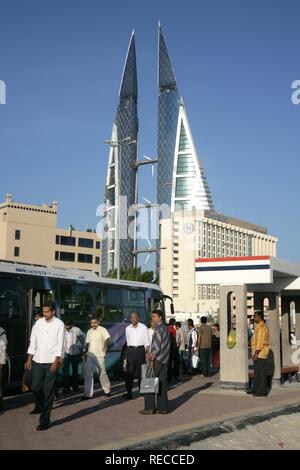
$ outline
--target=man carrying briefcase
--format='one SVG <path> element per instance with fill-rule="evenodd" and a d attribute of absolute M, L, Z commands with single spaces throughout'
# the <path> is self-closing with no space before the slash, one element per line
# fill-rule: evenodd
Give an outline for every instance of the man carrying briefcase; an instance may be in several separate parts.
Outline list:
<path fill-rule="evenodd" d="M 169 362 L 170 348 L 170 337 L 168 328 L 163 322 L 163 313 L 159 310 L 154 310 L 152 313 L 152 321 L 155 327 L 149 352 L 149 368 L 154 369 L 155 377 L 159 377 L 159 387 L 158 394 L 152 393 L 146 393 L 144 398 L 145 400 L 145 408 L 138 412 L 143 415 L 154 414 L 157 412 L 161 414 L 168 414 L 167 379 L 167 367 Z M 157 405 L 156 402 L 156 396 L 157 398 Z"/>

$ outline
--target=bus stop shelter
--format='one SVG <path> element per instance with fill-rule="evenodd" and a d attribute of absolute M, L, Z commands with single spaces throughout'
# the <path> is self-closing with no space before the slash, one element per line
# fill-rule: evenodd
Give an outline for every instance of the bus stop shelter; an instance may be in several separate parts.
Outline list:
<path fill-rule="evenodd" d="M 291 320 L 292 311 L 295 311 L 296 339 L 296 345 L 300 345 L 300 291 L 300 264 L 293 263 L 276 257 L 262 256 L 248 257 L 216 258 L 196 259 L 195 267 L 196 271 L 196 284 L 215 284 L 220 285 L 220 380 L 222 388 L 247 390 L 249 382 L 248 329 L 248 298 L 253 296 L 254 310 L 260 310 L 265 311 L 270 337 L 270 349 L 274 359 L 274 367 L 273 382 L 280 382 L 283 370 L 297 372 L 300 359 L 300 346 L 291 345 Z M 229 331 L 234 328 L 236 332 L 236 345 L 231 349 L 226 345 Z"/>

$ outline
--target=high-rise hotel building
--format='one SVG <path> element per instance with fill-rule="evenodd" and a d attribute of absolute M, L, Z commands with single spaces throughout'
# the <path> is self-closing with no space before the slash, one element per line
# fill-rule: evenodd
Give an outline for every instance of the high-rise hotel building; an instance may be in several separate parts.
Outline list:
<path fill-rule="evenodd" d="M 116 269 L 118 261 L 122 272 L 134 265 L 134 237 L 127 237 L 127 228 L 134 223 L 134 214 L 129 215 L 130 209 L 136 202 L 136 172 L 138 127 L 137 102 L 138 95 L 135 40 L 134 32 L 132 33 L 125 62 L 119 93 L 119 101 L 115 118 L 113 123 L 108 162 L 104 200 L 105 204 L 106 234 L 102 241 L 102 266 L 101 271 L 103 276 Z M 116 242 L 120 237 L 120 243 Z"/>
<path fill-rule="evenodd" d="M 157 270 L 161 287 L 165 293 L 173 296 L 176 311 L 202 314 L 218 310 L 218 286 L 195 285 L 196 260 L 200 258 L 216 258 L 267 255 L 275 256 L 277 238 L 268 235 L 266 228 L 215 212 L 214 206 L 203 163 L 199 157 L 192 134 L 183 98 L 180 94 L 161 26 L 158 25 L 158 116 L 157 139 L 157 195 L 159 234 L 157 245 Z M 136 170 L 138 166 L 137 149 L 138 129 L 137 106 L 137 78 L 135 48 L 135 39 L 133 34 L 130 41 L 119 93 L 119 103 L 113 127 L 105 191 L 108 239 L 102 243 L 102 274 L 106 275 L 109 270 L 116 269 L 116 260 L 120 259 L 121 271 L 134 265 L 134 240 L 129 238 L 117 244 L 115 240 L 120 227 L 129 226 L 135 214 L 126 212 L 137 200 L 137 179 Z M 127 196 L 127 207 L 119 207 L 119 198 L 122 194 Z"/>
<path fill-rule="evenodd" d="M 277 238 L 268 235 L 266 228 L 215 212 L 211 195 L 203 164 L 200 159 L 194 142 L 183 99 L 179 93 L 173 69 L 161 28 L 159 25 L 158 40 L 159 47 L 158 100 L 158 159 L 157 200 L 159 205 L 166 204 L 170 205 L 170 211 L 160 211 L 160 235 L 158 257 L 159 280 L 163 291 L 173 296 L 176 311 L 191 314 L 196 313 L 203 314 L 212 313 L 218 310 L 219 289 L 217 285 L 196 285 L 195 278 L 196 262 L 197 258 L 216 258 L 267 255 L 275 256 Z"/>
<path fill-rule="evenodd" d="M 160 276 L 160 284 L 163 290 L 173 296 L 176 311 L 181 312 L 193 317 L 194 313 L 202 314 L 217 313 L 219 306 L 219 285 L 196 285 L 196 262 L 197 258 L 215 258 L 248 257 L 264 255 L 276 256 L 276 238 L 267 234 L 266 228 L 262 227 L 212 211 L 195 209 L 183 212 L 178 211 L 172 213 L 169 219 L 160 220 L 161 233 Z"/>

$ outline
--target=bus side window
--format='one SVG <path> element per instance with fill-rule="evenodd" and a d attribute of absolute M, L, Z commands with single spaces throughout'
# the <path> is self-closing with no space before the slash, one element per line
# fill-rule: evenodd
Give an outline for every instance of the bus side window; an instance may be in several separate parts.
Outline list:
<path fill-rule="evenodd" d="M 105 317 L 105 307 L 102 305 L 96 305 L 96 312 L 95 312 L 97 317 L 99 318 L 100 322 L 104 321 Z"/>
<path fill-rule="evenodd" d="M 140 320 L 142 323 L 146 323 L 145 299 L 145 295 L 144 291 L 135 289 L 122 289 L 122 299 L 123 319 L 126 323 L 130 321 L 130 316 L 133 311 L 136 311 L 139 315 Z"/>
<path fill-rule="evenodd" d="M 120 306 L 121 304 L 121 294 L 120 289 L 114 288 L 108 288 L 108 299 L 107 304 L 109 305 L 113 305 Z"/>
<path fill-rule="evenodd" d="M 1 279 L 0 292 L 0 319 L 19 319 L 21 314 L 20 303 L 20 292 L 18 288 L 17 283 L 13 280 L 5 279 Z"/>
<path fill-rule="evenodd" d="M 96 304 L 101 305 L 105 305 L 107 302 L 107 289 L 104 287 L 96 287 Z"/>
<path fill-rule="evenodd" d="M 104 321 L 111 323 L 123 322 L 122 321 L 122 313 L 121 309 L 117 306 L 107 306 L 106 308 L 105 306 Z"/>
<path fill-rule="evenodd" d="M 93 293 L 93 289 L 91 286 L 81 285 L 61 284 L 60 289 L 61 306 L 60 310 L 61 318 L 72 317 L 74 320 L 79 319 L 85 319 L 89 316 L 95 313 L 94 310 Z"/>
<path fill-rule="evenodd" d="M 121 301 L 121 293 L 120 289 L 116 288 L 111 288 L 109 287 L 107 291 L 107 305 L 105 308 L 105 314 L 104 319 L 105 321 L 114 323 L 123 321 L 122 320 Z"/>

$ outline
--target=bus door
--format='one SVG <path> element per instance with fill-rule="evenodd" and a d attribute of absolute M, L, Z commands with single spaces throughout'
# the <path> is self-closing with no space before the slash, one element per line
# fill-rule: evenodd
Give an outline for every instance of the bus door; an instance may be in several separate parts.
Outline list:
<path fill-rule="evenodd" d="M 7 353 L 7 376 L 8 380 L 15 380 L 20 377 L 23 369 L 26 347 L 25 341 L 26 337 L 26 308 L 19 278 L 6 277 L 0 276 L 0 325 L 6 332 L 8 342 Z"/>
<path fill-rule="evenodd" d="M 30 336 L 33 322 L 33 289 L 27 289 L 26 297 L 27 305 L 27 309 L 28 315 L 27 313 L 26 330 L 26 337 L 27 345 L 29 345 Z"/>
<path fill-rule="evenodd" d="M 29 335 L 34 321 L 34 319 L 37 314 L 42 314 L 44 303 L 48 301 L 54 301 L 54 291 L 50 289 L 29 288 L 27 291 L 27 299 L 28 317 L 28 321 Z"/>

